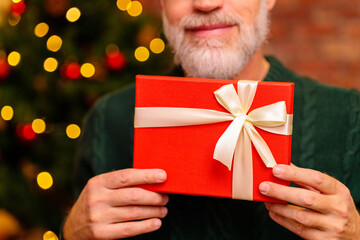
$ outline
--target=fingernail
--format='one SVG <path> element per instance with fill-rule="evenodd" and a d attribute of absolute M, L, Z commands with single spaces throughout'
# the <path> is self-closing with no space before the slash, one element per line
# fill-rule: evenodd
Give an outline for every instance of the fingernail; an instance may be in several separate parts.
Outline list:
<path fill-rule="evenodd" d="M 271 211 L 269 211 L 269 214 L 271 218 L 276 218 L 277 215 L 273 212 Z"/>
<path fill-rule="evenodd" d="M 260 184 L 259 187 L 260 192 L 264 194 L 268 193 L 270 187 L 271 186 L 267 183 L 264 182 Z"/>
<path fill-rule="evenodd" d="M 165 207 L 164 206 L 161 210 L 162 214 L 162 216 L 166 216 L 168 212 L 168 209 Z"/>
<path fill-rule="evenodd" d="M 161 220 L 157 219 L 155 219 L 154 221 L 154 225 L 157 229 L 158 228 L 160 227 L 162 223 Z"/>
<path fill-rule="evenodd" d="M 266 209 L 270 210 L 271 206 L 271 204 L 267 202 L 265 202 L 265 205 Z"/>
<path fill-rule="evenodd" d="M 157 176 L 158 180 L 162 182 L 166 180 L 166 173 L 163 171 L 162 171 L 158 173 Z"/>
<path fill-rule="evenodd" d="M 164 200 L 164 205 L 166 205 L 169 201 L 169 196 L 167 195 L 165 195 Z"/>
<path fill-rule="evenodd" d="M 283 174 L 285 170 L 283 166 L 279 165 L 278 165 L 274 167 L 273 170 L 273 174 L 276 176 L 281 176 Z"/>

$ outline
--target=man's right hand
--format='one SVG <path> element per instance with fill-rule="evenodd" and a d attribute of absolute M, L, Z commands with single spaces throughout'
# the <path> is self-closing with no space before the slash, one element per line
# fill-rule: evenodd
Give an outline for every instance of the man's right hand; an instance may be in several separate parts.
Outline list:
<path fill-rule="evenodd" d="M 163 170 L 155 169 L 124 169 L 96 176 L 89 180 L 70 212 L 64 225 L 63 234 L 65 240 L 80 239 L 116 239 L 134 236 L 154 231 L 160 228 L 161 224 L 160 218 L 166 217 L 167 211 L 166 205 L 168 201 L 168 195 L 153 192 L 137 187 L 137 185 L 163 183 L 166 179 L 166 174 Z"/>

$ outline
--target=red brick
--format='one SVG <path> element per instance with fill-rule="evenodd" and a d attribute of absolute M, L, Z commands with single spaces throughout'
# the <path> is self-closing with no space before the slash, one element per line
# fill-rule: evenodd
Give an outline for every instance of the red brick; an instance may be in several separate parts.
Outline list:
<path fill-rule="evenodd" d="M 360 90 L 360 44 L 358 44 L 360 36 L 360 5 L 359 0 L 345 0 L 341 1 L 335 0 L 320 1 L 306 0 L 278 0 L 275 8 L 272 14 L 272 29 L 270 33 L 269 43 L 265 48 L 265 52 L 276 56 L 288 66 L 295 71 L 317 79 L 322 82 L 328 83 L 334 85 L 348 87 L 354 87 Z"/>

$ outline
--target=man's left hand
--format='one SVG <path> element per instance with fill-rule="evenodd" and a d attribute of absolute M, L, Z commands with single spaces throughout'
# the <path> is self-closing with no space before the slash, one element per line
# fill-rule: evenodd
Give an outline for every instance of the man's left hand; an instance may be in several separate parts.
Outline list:
<path fill-rule="evenodd" d="M 302 188 L 289 187 L 269 182 L 262 182 L 259 187 L 260 191 L 263 195 L 288 202 L 290 204 L 264 203 L 269 212 L 270 217 L 276 222 L 296 234 L 305 239 L 360 239 L 360 216 L 357 210 L 349 190 L 346 186 L 337 180 L 323 173 L 313 170 L 301 168 L 294 166 L 278 165 L 273 168 L 273 175 L 280 179 L 293 182 Z"/>

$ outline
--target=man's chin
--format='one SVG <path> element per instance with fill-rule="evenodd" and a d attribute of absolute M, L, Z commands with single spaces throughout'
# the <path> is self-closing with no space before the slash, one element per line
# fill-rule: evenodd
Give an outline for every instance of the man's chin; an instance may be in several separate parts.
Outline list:
<path fill-rule="evenodd" d="M 238 42 L 236 38 L 232 34 L 226 33 L 228 34 L 219 34 L 219 32 L 200 32 L 196 33 L 190 32 L 185 34 L 185 41 L 186 41 L 194 48 L 201 48 L 206 46 L 207 47 L 212 48 L 210 47 L 217 48 L 223 48 L 226 46 L 227 50 L 231 47 L 235 47 L 236 43 Z"/>
<path fill-rule="evenodd" d="M 203 58 L 193 59 L 189 61 L 184 64 L 181 64 L 187 76 L 191 77 L 200 78 L 226 79 L 232 79 L 241 69 L 241 65 L 238 64 L 238 61 L 232 61 L 228 62 L 223 60 L 219 61 L 216 60 L 216 56 L 212 56 L 211 58 Z"/>

